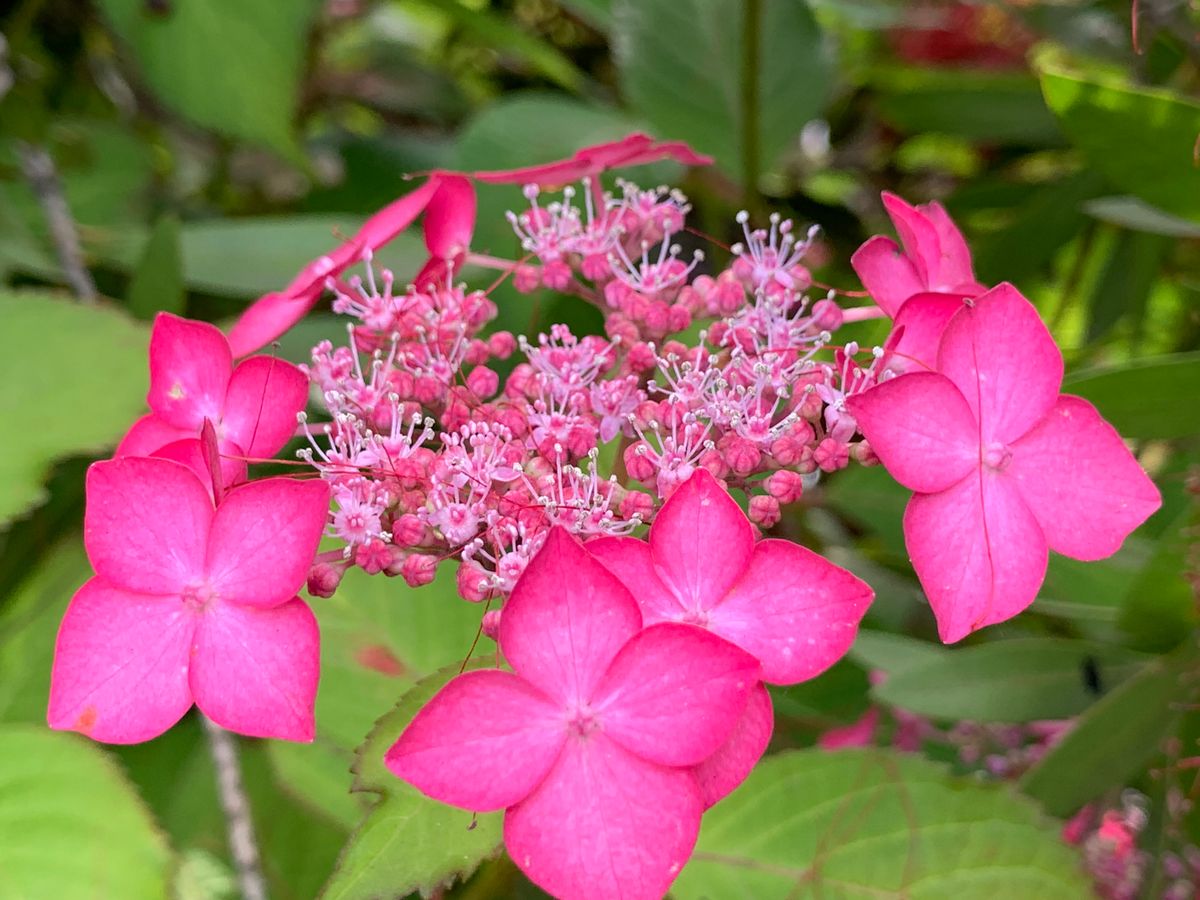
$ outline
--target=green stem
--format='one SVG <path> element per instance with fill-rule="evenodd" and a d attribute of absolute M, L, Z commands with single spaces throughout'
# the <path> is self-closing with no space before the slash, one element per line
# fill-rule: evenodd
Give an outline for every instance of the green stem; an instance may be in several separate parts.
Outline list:
<path fill-rule="evenodd" d="M 743 0 L 742 58 L 741 77 L 741 143 L 743 170 L 743 187 L 747 208 L 756 207 L 760 152 L 759 137 L 759 113 L 760 99 L 759 68 L 762 10 L 762 0 Z"/>

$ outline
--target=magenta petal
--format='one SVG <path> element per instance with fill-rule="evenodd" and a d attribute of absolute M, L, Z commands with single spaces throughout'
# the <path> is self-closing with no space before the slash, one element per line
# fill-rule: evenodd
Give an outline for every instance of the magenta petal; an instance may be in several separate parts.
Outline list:
<path fill-rule="evenodd" d="M 205 418 L 219 421 L 232 368 L 232 358 L 228 342 L 220 330 L 211 324 L 181 318 L 161 311 L 156 317 L 150 341 L 150 388 L 147 398 L 150 409 L 169 425 L 198 432 Z"/>
<path fill-rule="evenodd" d="M 183 465 L 193 472 L 211 494 L 212 478 L 203 443 L 198 437 L 171 442 L 152 453 L 157 458 L 171 460 Z M 227 488 L 245 480 L 247 469 L 243 451 L 235 445 L 227 443 L 222 447 L 222 454 L 220 458 L 221 484 Z"/>
<path fill-rule="evenodd" d="M 248 606 L 269 607 L 284 603 L 297 593 L 305 581 L 314 559 L 327 518 L 329 495 L 328 484 L 317 480 L 300 481 L 283 476 L 249 482 L 231 491 L 219 507 L 213 522 L 207 550 L 207 570 L 210 585 L 224 600 Z"/>
<path fill-rule="evenodd" d="M 948 490 L 935 494 L 914 494 L 903 517 L 906 542 L 912 562 L 937 618 L 940 636 L 945 643 L 953 643 L 984 626 L 1009 619 L 1031 605 L 1044 578 L 1047 562 L 1047 543 L 1041 529 L 1010 478 L 980 470 Z"/>
<path fill-rule="evenodd" d="M 155 414 L 151 413 L 140 417 L 122 439 L 114 454 L 115 458 L 130 456 L 150 456 L 166 445 L 188 438 L 198 438 L 199 428 L 182 429 L 169 424 Z"/>
<path fill-rule="evenodd" d="M 314 705 L 319 673 L 319 636 L 317 622 L 308 606 L 299 597 L 271 609 L 252 609 L 219 600 L 205 610 L 197 629 L 189 679 L 194 698 L 203 713 L 223 728 L 245 735 L 311 742 L 315 731 Z"/>
<path fill-rule="evenodd" d="M 685 611 L 675 595 L 667 589 L 654 566 L 650 545 L 645 541 L 630 537 L 605 537 L 592 540 L 585 545 L 585 549 L 595 557 L 627 587 L 641 609 L 644 623 L 648 625 L 664 621 L 678 621 Z"/>
<path fill-rule="evenodd" d="M 468 250 L 474 229 L 476 216 L 476 197 L 473 185 L 468 177 L 452 174 L 438 175 L 438 187 L 429 202 L 424 221 L 424 236 L 427 249 L 434 258 L 452 259 Z"/>
<path fill-rule="evenodd" d="M 890 379 L 863 393 L 848 398 L 847 406 L 873 450 L 894 478 L 909 489 L 929 493 L 943 490 L 959 481 L 978 465 L 980 452 L 978 426 L 970 408 L 958 388 L 941 374 L 917 372 Z"/>
<path fill-rule="evenodd" d="M 746 706 L 748 692 L 759 682 L 759 663 L 754 657 L 709 631 L 693 625 L 663 623 L 645 628 L 622 649 L 598 687 L 591 704 L 606 735 L 642 758 L 670 766 L 693 766 L 712 755 L 728 738 Z"/>
<path fill-rule="evenodd" d="M 437 177 L 431 177 L 411 192 L 398 198 L 369 217 L 354 237 L 356 245 L 373 251 L 386 244 L 406 229 L 426 207 L 439 186 L 441 180 Z"/>
<path fill-rule="evenodd" d="M 1161 506 L 1161 494 L 1126 447 L 1117 431 L 1105 421 L 1088 401 L 1063 394 L 1045 420 L 1013 445 L 1012 465 L 1005 475 L 1014 479 L 1024 500 L 1041 526 L 1051 549 L 1077 559 L 1092 560 L 1109 556 L 1117 550 L 1127 536 Z"/>
<path fill-rule="evenodd" d="M 650 530 L 649 541 L 655 565 L 665 585 L 674 593 L 685 610 L 692 612 L 707 610 L 716 605 L 740 577 L 748 563 L 754 547 L 754 530 L 744 513 L 708 470 L 700 468 L 672 494 L 657 515 Z"/>
<path fill-rule="evenodd" d="M 726 742 L 711 756 L 694 768 L 706 808 L 713 806 L 740 785 L 749 774 L 765 752 L 772 736 L 774 723 L 771 696 L 761 681 L 749 694 L 746 707 Z"/>
<path fill-rule="evenodd" d="M 180 594 L 185 586 L 202 577 L 209 530 L 214 510 L 208 489 L 189 469 L 173 461 L 151 458 L 127 457 L 93 464 L 87 472 L 84 541 L 93 569 L 113 586 L 139 593 Z"/>
<path fill-rule="evenodd" d="M 459 675 L 448 683 L 419 712 L 385 756 L 385 763 L 394 774 L 438 801 L 478 812 L 500 810 L 523 800 L 540 784 L 557 758 L 567 737 L 565 711 L 518 676 L 501 670 L 478 670 Z"/>
<path fill-rule="evenodd" d="M 969 248 L 961 232 L 940 203 L 934 201 L 923 207 L 924 214 L 937 233 L 940 253 L 937 278 L 929 286 L 935 290 L 951 290 L 963 285 L 973 284 L 975 280 Z"/>
<path fill-rule="evenodd" d="M 787 540 L 770 539 L 759 542 L 745 575 L 722 602 L 710 612 L 709 628 L 758 658 L 762 665 L 762 679 L 770 683 L 791 684 L 814 677 L 838 661 L 853 643 L 860 622 L 875 594 L 865 582 L 810 550 Z"/>
<path fill-rule="evenodd" d="M 1010 444 L 1044 418 L 1056 402 L 1064 373 L 1061 354 L 1033 305 L 1010 284 L 1002 284 L 974 300 L 974 304 L 955 315 L 944 332 L 939 353 L 938 369 L 957 385 L 980 424 L 980 436 L 983 444 Z"/>
<path fill-rule="evenodd" d="M 588 700 L 620 648 L 641 629 L 641 615 L 628 590 L 572 536 L 556 526 L 517 582 L 502 614 L 499 637 L 500 647 L 515 671 L 552 698 L 571 705 Z"/>
<path fill-rule="evenodd" d="M 941 266 L 941 248 L 937 229 L 922 210 L 890 192 L 884 192 L 881 199 L 900 237 L 905 253 L 912 260 L 926 290 L 935 283 Z"/>
<path fill-rule="evenodd" d="M 907 299 L 895 317 L 894 332 L 903 329 L 899 342 L 891 349 L 893 356 L 903 358 L 906 370 L 936 370 L 938 352 L 943 333 L 953 316 L 965 306 L 961 295 L 938 293 L 919 293 Z"/>
<path fill-rule="evenodd" d="M 166 731 L 182 717 L 192 703 L 187 673 L 196 618 L 176 596 L 157 596 L 127 592 L 110 586 L 98 577 L 86 582 L 71 600 L 59 630 L 51 679 L 48 718 L 50 728 L 76 730 L 99 741 L 124 744 L 148 740 Z"/>
<path fill-rule="evenodd" d="M 557 762 L 534 794 L 508 811 L 504 823 L 505 844 L 513 861 L 534 883 L 561 900 L 657 900 L 663 896 L 691 854 L 698 833 L 703 804 L 691 770 L 664 767 L 638 757 L 597 731 L 585 740 L 569 740 Z"/>
<path fill-rule="evenodd" d="M 851 264 L 872 299 L 890 317 L 895 318 L 908 298 L 927 289 L 925 281 L 912 262 L 892 239 L 882 236 L 874 236 L 864 243 L 851 257 Z"/>
<path fill-rule="evenodd" d="M 265 459 L 274 456 L 294 434 L 297 426 L 297 414 L 305 408 L 308 394 L 309 379 L 294 365 L 274 357 L 256 356 L 242 361 L 234 370 L 226 395 L 222 420 L 225 430 L 225 437 L 241 446 L 252 459 Z"/>
<path fill-rule="evenodd" d="M 294 297 L 280 292 L 269 293 L 261 297 L 244 310 L 229 332 L 228 340 L 234 357 L 240 358 L 257 350 L 280 337 L 299 321 L 316 305 L 321 293 L 321 287 L 317 286 L 306 294 Z"/>

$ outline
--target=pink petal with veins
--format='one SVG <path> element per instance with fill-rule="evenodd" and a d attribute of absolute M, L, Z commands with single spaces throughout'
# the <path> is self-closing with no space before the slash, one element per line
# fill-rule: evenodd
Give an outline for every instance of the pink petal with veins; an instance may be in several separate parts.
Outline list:
<path fill-rule="evenodd" d="M 684 615 L 684 609 L 675 595 L 666 587 L 654 565 L 650 545 L 645 541 L 630 537 L 601 537 L 588 542 L 584 548 L 596 558 L 628 588 L 641 609 L 644 621 L 647 625 L 665 621 L 677 621 Z"/>
<path fill-rule="evenodd" d="M 716 751 L 693 770 L 701 790 L 706 809 L 713 806 L 740 785 L 750 773 L 767 749 L 773 730 L 773 708 L 770 695 L 765 686 L 760 682 L 750 693 L 744 710 L 729 738 Z"/>
<path fill-rule="evenodd" d="M 297 415 L 307 403 L 309 380 L 296 366 L 274 357 L 256 356 L 244 360 L 234 369 L 225 399 L 222 420 L 225 437 L 244 448 L 247 455 L 255 459 L 270 459 L 292 438 L 297 426 Z"/>
<path fill-rule="evenodd" d="M 851 257 L 851 264 L 872 299 L 890 317 L 895 318 L 908 298 L 926 290 L 926 282 L 909 257 L 905 255 L 897 243 L 886 236 L 874 236 L 864 243 Z"/>
<path fill-rule="evenodd" d="M 169 425 L 198 432 L 205 418 L 219 420 L 232 370 L 232 358 L 228 342 L 220 330 L 210 324 L 181 318 L 161 311 L 155 319 L 150 342 L 150 388 L 146 399 L 151 410 Z"/>

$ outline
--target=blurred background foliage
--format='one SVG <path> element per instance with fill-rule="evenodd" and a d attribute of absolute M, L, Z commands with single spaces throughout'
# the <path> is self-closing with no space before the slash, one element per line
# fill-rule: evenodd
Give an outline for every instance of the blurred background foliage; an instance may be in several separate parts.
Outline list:
<path fill-rule="evenodd" d="M 0 0 L 0 334 L 0 418 L 14 427 L 0 456 L 0 898 L 222 898 L 236 894 L 209 758 L 193 718 L 148 745 L 103 749 L 42 727 L 55 628 L 87 568 L 79 537 L 85 463 L 108 450 L 143 406 L 147 322 L 158 309 L 223 323 L 355 228 L 361 218 L 410 187 L 406 174 L 436 168 L 502 168 L 545 161 L 636 129 L 689 142 L 717 163 L 685 175 L 699 241 L 719 257 L 738 209 L 777 210 L 825 228 L 811 260 L 821 283 L 856 289 L 847 258 L 865 236 L 887 230 L 879 190 L 945 203 L 967 233 L 982 282 L 1012 281 L 1039 307 L 1068 357 L 1068 390 L 1089 397 L 1134 445 L 1164 492 L 1164 508 L 1112 559 L 1090 565 L 1057 558 L 1033 611 L 948 651 L 935 643 L 931 617 L 907 564 L 899 522 L 905 496 L 878 468 L 843 471 L 779 528 L 870 579 L 879 596 L 852 656 L 817 681 L 777 692 L 777 752 L 811 747 L 822 731 L 854 723 L 871 709 L 994 726 L 1079 717 L 1070 736 L 1020 776 L 1021 793 L 947 775 L 969 767 L 943 744 L 926 743 L 925 754 L 778 752 L 735 798 L 708 817 L 698 857 L 677 884 L 676 896 L 840 896 L 853 887 L 876 896 L 1088 896 L 1079 860 L 1034 805 L 1059 818 L 1135 787 L 1149 800 L 1143 896 L 1162 896 L 1166 854 L 1200 842 L 1200 817 L 1189 805 L 1200 718 L 1194 710 L 1200 382 L 1200 16 L 1187 0 L 1140 0 L 1136 22 L 1124 0 L 1023 0 L 1012 3 L 854 0 Z M 495 848 L 495 820 L 441 818 L 362 755 L 351 794 L 353 752 L 411 684 L 470 652 L 479 610 L 455 599 L 451 571 L 421 592 L 354 572 L 335 599 L 316 602 L 324 644 L 318 739 L 311 747 L 243 741 L 243 760 L 273 897 L 392 897 L 469 875 Z M 557 320 L 598 331 L 595 311 L 549 296 L 522 297 L 501 286 L 499 327 L 528 333 Z M 518 249 L 502 213 L 521 199 L 511 188 L 482 186 L 475 250 L 505 255 Z M 99 303 L 62 260 L 45 204 L 64 197 Z M 510 864 L 498 859 L 451 891 L 461 897 L 533 895 Z M 321 311 L 283 339 L 279 353 L 302 362 L 311 344 L 342 329 Z M 403 235 L 383 256 L 398 273 L 416 272 L 422 248 Z M 880 323 L 859 323 L 847 334 L 867 345 L 883 337 Z M 664 165 L 631 176 L 658 183 L 686 174 Z M 387 720 L 394 736 L 405 718 L 404 703 Z M 760 841 L 753 825 L 779 823 Z"/>

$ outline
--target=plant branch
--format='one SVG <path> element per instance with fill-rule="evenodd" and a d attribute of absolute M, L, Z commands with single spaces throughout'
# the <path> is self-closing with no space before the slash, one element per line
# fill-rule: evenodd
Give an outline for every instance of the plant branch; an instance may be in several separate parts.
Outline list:
<path fill-rule="evenodd" d="M 48 152 L 40 146 L 19 140 L 16 145 L 22 172 L 41 207 L 49 228 L 50 236 L 69 286 L 81 303 L 92 304 L 97 303 L 97 289 L 85 265 L 76 227 L 53 161 Z"/>
<path fill-rule="evenodd" d="M 227 825 L 230 849 L 237 871 L 240 888 L 244 900 L 267 900 L 267 891 L 252 822 L 249 801 L 244 788 L 235 736 L 201 714 L 201 719 L 216 772 L 220 801 Z"/>

